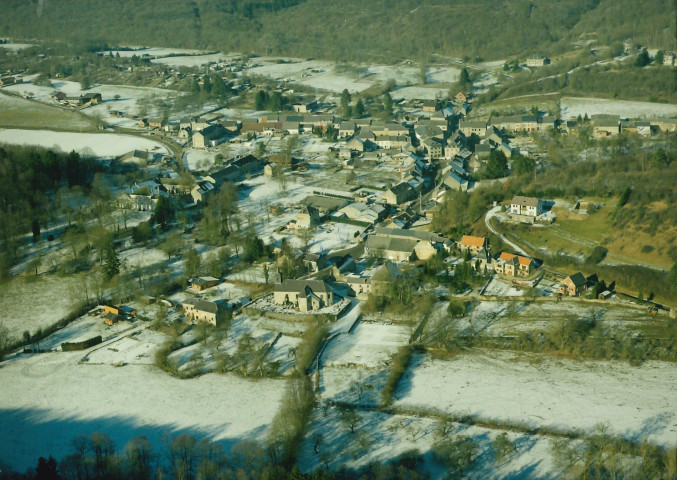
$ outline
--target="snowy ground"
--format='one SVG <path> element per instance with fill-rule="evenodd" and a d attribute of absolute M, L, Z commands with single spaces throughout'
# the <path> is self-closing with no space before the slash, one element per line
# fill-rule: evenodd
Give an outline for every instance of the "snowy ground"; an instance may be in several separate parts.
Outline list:
<path fill-rule="evenodd" d="M 524 294 L 524 289 L 522 288 L 513 286 L 507 279 L 504 279 L 497 276 L 493 276 L 483 294 L 489 296 L 520 296 Z"/>
<path fill-rule="evenodd" d="M 11 337 L 20 338 L 23 332 L 27 330 L 34 334 L 38 328 L 43 328 L 57 322 L 71 312 L 73 305 L 71 289 L 78 288 L 78 278 L 71 276 L 41 275 L 34 279 L 23 277 L 16 278 L 0 287 L 0 321 L 9 329 Z"/>
<path fill-rule="evenodd" d="M 647 440 L 658 444 L 674 446 L 677 442 L 677 398 L 673 389 L 677 382 L 677 371 L 671 363 L 648 362 L 639 367 L 617 362 L 560 360 L 541 355 L 488 351 L 483 353 L 463 354 L 448 361 L 436 360 L 421 356 L 415 357 L 396 391 L 396 405 L 403 407 L 425 407 L 449 413 L 471 415 L 482 419 L 512 422 L 534 426 L 544 426 L 564 430 L 576 429 L 591 431 L 598 423 L 608 423 L 611 432 L 636 440 Z"/>
<path fill-rule="evenodd" d="M 0 44 L 0 48 L 3 48 L 10 51 L 10 52 L 15 53 L 19 52 L 19 51 L 36 45 L 32 44 L 18 43 L 3 43 L 5 44 Z"/>
<path fill-rule="evenodd" d="M 35 85 L 31 83 L 26 83 L 9 86 L 6 90 L 22 95 L 28 95 L 37 100 L 50 104 L 58 103 L 50 97 L 54 91 L 64 92 L 69 96 L 77 96 L 87 93 L 100 93 L 103 99 L 102 103 L 80 110 L 84 114 L 90 116 L 100 114 L 105 122 L 113 126 L 130 128 L 138 126 L 138 122 L 126 117 L 116 117 L 109 114 L 111 110 L 124 112 L 126 114 L 138 114 L 139 110 L 138 102 L 140 98 L 159 99 L 175 96 L 177 92 L 159 88 L 100 84 L 94 85 L 88 90 L 82 90 L 80 83 L 66 80 L 54 80 L 51 87 Z M 157 102 L 151 101 L 150 105 L 151 111 Z"/>
<path fill-rule="evenodd" d="M 209 151 L 194 149 L 189 149 L 184 154 L 183 163 L 187 170 L 206 170 L 211 169 L 214 165 L 215 158 L 217 153 L 216 151 Z"/>
<path fill-rule="evenodd" d="M 111 53 L 115 56 L 120 55 L 120 57 L 131 57 L 135 55 L 140 57 L 146 54 L 152 57 L 158 57 L 170 55 L 198 55 L 206 53 L 206 52 L 199 50 L 176 48 L 150 47 L 129 47 L 135 50 L 120 50 L 104 51 L 105 56 Z"/>
<path fill-rule="evenodd" d="M 563 97 L 560 104 L 561 108 L 561 116 L 563 120 L 573 119 L 580 115 L 606 114 L 619 115 L 623 118 L 642 118 L 673 117 L 677 116 L 677 105 L 663 104 L 658 103 L 592 98 Z"/>
<path fill-rule="evenodd" d="M 378 367 L 387 364 L 399 347 L 406 345 L 411 334 L 408 327 L 402 326 L 360 322 L 353 333 L 342 334 L 332 340 L 325 350 L 322 356 L 322 366 L 351 366 Z"/>
<path fill-rule="evenodd" d="M 151 63 L 161 64 L 173 67 L 179 67 L 184 66 L 189 67 L 193 67 L 205 65 L 210 62 L 215 63 L 222 62 L 228 59 L 228 57 L 222 54 L 218 53 L 217 54 L 195 55 L 176 56 L 159 58 L 151 60 Z"/>
<path fill-rule="evenodd" d="M 226 449 L 243 440 L 263 440 L 273 417 L 278 409 L 285 385 L 283 381 L 262 379 L 253 382 L 231 375 L 206 375 L 190 380 L 179 380 L 149 365 L 129 365 L 123 366 L 77 364 L 84 352 L 73 352 L 19 356 L 5 362 L 0 370 L 0 384 L 13 388 L 4 388 L 0 401 L 0 456 L 19 472 L 34 465 L 38 456 L 50 454 L 59 459 L 71 452 L 71 441 L 76 435 L 103 432 L 109 435 L 120 450 L 132 437 L 146 435 L 157 451 L 162 451 L 162 435 L 187 433 L 221 442 Z"/>
<path fill-rule="evenodd" d="M 331 471 L 342 467 L 359 468 L 371 462 L 389 462 L 406 452 L 415 452 L 423 455 L 422 470 L 434 480 L 448 478 L 448 471 L 434 460 L 430 451 L 434 444 L 441 439 L 435 435 L 437 423 L 434 419 L 360 411 L 360 420 L 353 434 L 342 421 L 340 410 L 330 407 L 325 413 L 321 407 L 315 411 L 309 431 L 301 445 L 299 463 L 302 471 L 311 471 L 328 466 Z M 450 435 L 462 435 L 470 438 L 477 444 L 479 455 L 474 465 L 463 478 L 504 479 L 518 480 L 559 478 L 561 474 L 551 455 L 551 440 L 545 437 L 519 434 L 508 432 L 508 438 L 516 448 L 515 452 L 505 460 L 496 462 L 492 442 L 502 431 L 454 424 Z M 316 438 L 321 438 L 316 454 L 313 449 Z"/>
<path fill-rule="evenodd" d="M 118 257 L 123 264 L 128 268 L 132 269 L 137 268 L 141 268 L 160 263 L 166 262 L 167 258 L 166 254 L 159 250 L 154 248 L 136 247 L 120 252 Z"/>
<path fill-rule="evenodd" d="M 411 86 L 407 87 L 397 88 L 391 92 L 391 96 L 395 99 L 402 99 L 409 100 L 413 99 L 434 100 L 437 98 L 445 98 L 449 91 L 449 87 L 442 87 Z"/>
<path fill-rule="evenodd" d="M 66 152 L 75 150 L 82 154 L 89 154 L 99 157 L 109 158 L 119 156 L 134 149 L 151 151 L 157 153 L 167 153 L 167 149 L 160 144 L 151 140 L 135 136 L 107 133 L 81 133 L 59 132 L 44 130 L 0 129 L 0 143 L 4 143 L 24 145 L 36 145 L 48 148 L 54 148 Z"/>

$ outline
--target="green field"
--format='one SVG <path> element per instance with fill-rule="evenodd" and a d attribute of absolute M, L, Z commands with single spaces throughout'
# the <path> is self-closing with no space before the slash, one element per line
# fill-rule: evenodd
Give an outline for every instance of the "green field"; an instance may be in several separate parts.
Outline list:
<path fill-rule="evenodd" d="M 48 128 L 51 130 L 94 130 L 93 123 L 74 112 L 70 112 L 57 107 L 45 105 L 18 97 L 5 94 L 0 94 L 0 127 L 31 128 Z"/>

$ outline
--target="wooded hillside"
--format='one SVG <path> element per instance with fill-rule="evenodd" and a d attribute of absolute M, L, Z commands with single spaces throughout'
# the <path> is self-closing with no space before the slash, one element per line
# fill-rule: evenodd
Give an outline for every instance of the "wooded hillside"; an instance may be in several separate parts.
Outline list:
<path fill-rule="evenodd" d="M 554 2 L 527 0 L 476 0 L 470 3 L 457 0 L 385 0 L 329 2 L 322 0 L 241 0 L 237 1 L 197 0 L 188 1 L 170 0 L 143 2 L 131 0 L 112 0 L 105 2 L 89 0 L 48 0 L 50 1 L 4 2 L 0 28 L 0 35 L 25 39 L 34 37 L 142 45 L 212 49 L 351 60 L 374 60 L 388 63 L 404 59 L 427 61 L 434 54 L 487 60 L 534 54 L 550 54 L 570 50 L 578 41 L 593 40 L 598 44 L 616 44 L 629 37 L 644 45 L 657 48 L 673 48 L 675 40 L 675 8 L 672 0 L 653 0 L 649 2 L 634 2 L 630 0 L 565 0 Z"/>

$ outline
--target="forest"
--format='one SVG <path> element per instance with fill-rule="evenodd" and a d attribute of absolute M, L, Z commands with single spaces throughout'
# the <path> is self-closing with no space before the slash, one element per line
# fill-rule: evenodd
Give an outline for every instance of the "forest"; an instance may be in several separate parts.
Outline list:
<path fill-rule="evenodd" d="M 479 0 L 472 3 L 440 0 L 376 0 L 365 3 L 353 0 L 335 3 L 318 0 L 250 0 L 225 2 L 213 0 L 146 2 L 119 0 L 101 2 L 65 0 L 51 0 L 47 2 L 6 2 L 0 24 L 0 35 L 29 39 L 37 32 L 45 39 L 66 39 L 70 41 L 117 42 L 121 44 L 211 49 L 358 61 L 365 60 L 393 63 L 406 59 L 418 62 L 434 61 L 434 55 L 460 57 L 466 60 L 491 60 L 509 56 L 548 55 L 569 51 L 582 41 L 592 40 L 598 44 L 611 45 L 631 37 L 641 44 L 654 48 L 674 49 L 674 4 L 669 0 L 634 2 L 627 0 L 566 0 L 558 2 L 508 1 Z"/>

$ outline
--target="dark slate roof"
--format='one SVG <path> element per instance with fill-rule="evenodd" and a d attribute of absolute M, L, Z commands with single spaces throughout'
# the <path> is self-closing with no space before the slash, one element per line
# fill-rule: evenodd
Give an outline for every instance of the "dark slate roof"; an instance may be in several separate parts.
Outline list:
<path fill-rule="evenodd" d="M 296 292 L 302 294 L 306 294 L 306 288 L 310 288 L 311 291 L 316 292 L 329 293 L 329 290 L 325 282 L 320 280 L 300 280 L 286 279 L 280 284 L 275 285 L 275 292 Z"/>
<path fill-rule="evenodd" d="M 587 283 L 587 279 L 586 278 L 581 272 L 578 272 L 568 277 L 575 286 L 582 286 L 586 284 Z"/>
<path fill-rule="evenodd" d="M 208 301 L 199 299 L 195 300 L 189 300 L 183 303 L 185 304 L 189 304 L 193 305 L 196 310 L 197 310 L 214 314 L 218 313 L 219 305 L 213 302 Z"/>

